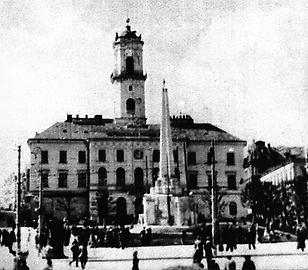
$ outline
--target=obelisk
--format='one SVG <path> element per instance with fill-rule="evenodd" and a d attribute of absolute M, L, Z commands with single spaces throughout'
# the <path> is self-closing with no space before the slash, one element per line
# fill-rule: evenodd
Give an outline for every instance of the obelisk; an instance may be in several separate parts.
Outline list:
<path fill-rule="evenodd" d="M 170 120 L 169 104 L 168 95 L 168 91 L 165 85 L 165 81 L 163 81 L 162 96 L 161 122 L 160 129 L 160 155 L 159 172 L 159 176 L 157 180 L 157 184 L 155 192 L 161 194 L 167 194 L 171 193 L 175 189 L 174 185 L 176 184 L 176 180 L 174 176 L 174 170 L 173 147 Z"/>

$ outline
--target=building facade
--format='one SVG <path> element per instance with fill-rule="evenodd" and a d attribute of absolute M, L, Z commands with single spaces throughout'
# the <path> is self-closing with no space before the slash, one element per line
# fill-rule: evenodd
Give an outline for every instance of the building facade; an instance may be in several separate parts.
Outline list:
<path fill-rule="evenodd" d="M 111 80 L 120 94 L 120 117 L 113 119 L 104 118 L 100 115 L 83 117 L 68 115 L 65 121 L 56 123 L 27 141 L 31 151 L 30 190 L 36 197 L 41 186 L 43 194 L 43 208 L 47 216 L 61 218 L 66 217 L 73 221 L 88 217 L 101 223 L 122 222 L 131 223 L 143 212 L 143 198 L 158 178 L 160 153 L 159 147 L 160 127 L 155 124 L 147 124 L 145 109 L 145 82 L 147 77 L 143 70 L 143 40 L 127 25 L 125 30 L 120 34 L 116 34 L 114 43 L 115 65 Z M 182 224 L 196 223 L 202 219 L 210 219 L 211 166 L 209 162 L 209 149 L 213 140 L 215 141 L 216 167 L 221 218 L 230 219 L 243 217 L 248 213 L 241 203 L 239 186 L 243 177 L 243 150 L 246 142 L 209 123 L 196 123 L 189 115 L 171 116 L 171 132 L 173 143 L 173 154 L 175 166 L 175 174 L 178 179 L 183 195 L 195 194 L 185 208 L 192 214 Z"/>

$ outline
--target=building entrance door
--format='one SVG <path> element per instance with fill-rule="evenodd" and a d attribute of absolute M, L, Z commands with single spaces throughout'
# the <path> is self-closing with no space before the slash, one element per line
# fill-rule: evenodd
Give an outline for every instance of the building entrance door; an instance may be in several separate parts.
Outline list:
<path fill-rule="evenodd" d="M 108 207 L 108 194 L 107 192 L 103 192 L 98 198 L 97 200 L 98 206 L 98 210 L 99 222 L 100 224 L 104 224 L 108 223 L 108 218 L 109 214 Z"/>
<path fill-rule="evenodd" d="M 119 197 L 116 202 L 116 212 L 118 224 L 120 224 L 121 225 L 126 223 L 127 217 L 127 206 L 126 199 L 122 197 Z"/>

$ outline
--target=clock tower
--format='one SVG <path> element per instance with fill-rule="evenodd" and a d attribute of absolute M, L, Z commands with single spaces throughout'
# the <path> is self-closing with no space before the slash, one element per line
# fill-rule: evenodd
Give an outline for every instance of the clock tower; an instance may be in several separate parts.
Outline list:
<path fill-rule="evenodd" d="M 143 43 L 141 35 L 137 36 L 136 31 L 132 31 L 129 22 L 128 18 L 126 28 L 120 35 L 117 33 L 113 44 L 115 63 L 114 70 L 111 76 L 111 81 L 117 85 L 120 91 L 121 117 L 115 120 L 118 122 L 126 124 L 141 125 L 146 125 L 145 108 L 145 103 L 144 84 L 147 76 L 143 72 Z"/>

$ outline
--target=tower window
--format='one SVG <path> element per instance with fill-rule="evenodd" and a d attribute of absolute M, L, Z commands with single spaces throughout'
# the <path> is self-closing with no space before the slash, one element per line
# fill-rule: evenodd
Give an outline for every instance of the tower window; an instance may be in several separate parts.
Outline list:
<path fill-rule="evenodd" d="M 229 174 L 231 175 L 227 175 L 228 187 L 228 189 L 235 190 L 236 188 L 236 175 L 234 174 Z"/>
<path fill-rule="evenodd" d="M 179 160 L 178 157 L 178 148 L 177 150 L 173 150 L 173 155 L 175 164 L 176 162 L 177 164 Z"/>
<path fill-rule="evenodd" d="M 237 206 L 236 202 L 230 202 L 229 205 L 229 211 L 230 215 L 235 216 L 237 215 Z"/>
<path fill-rule="evenodd" d="M 188 183 L 188 187 L 186 188 L 191 189 L 196 189 L 198 185 L 197 171 L 192 171 L 190 173 L 189 171 Z"/>
<path fill-rule="evenodd" d="M 117 162 L 123 162 L 124 160 L 124 150 L 117 150 L 116 154 L 117 160 Z"/>
<path fill-rule="evenodd" d="M 129 98 L 126 102 L 126 109 L 128 113 L 131 113 L 135 111 L 135 103 L 134 99 Z"/>
<path fill-rule="evenodd" d="M 134 71 L 134 63 L 133 58 L 134 57 L 130 56 L 126 58 L 126 70 L 128 74 L 132 74 Z"/>
<path fill-rule="evenodd" d="M 195 165 L 196 163 L 196 152 L 188 152 L 188 165 Z"/>
<path fill-rule="evenodd" d="M 133 86 L 131 85 L 129 85 L 129 91 L 132 91 L 133 90 Z"/>

